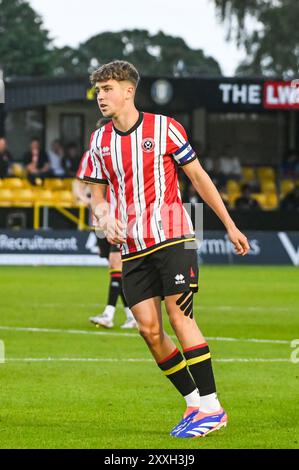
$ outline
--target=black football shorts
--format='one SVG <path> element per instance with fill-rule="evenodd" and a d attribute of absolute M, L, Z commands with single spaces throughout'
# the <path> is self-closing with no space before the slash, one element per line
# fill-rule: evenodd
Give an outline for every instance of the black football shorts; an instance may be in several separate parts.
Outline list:
<path fill-rule="evenodd" d="M 100 257 L 108 259 L 110 253 L 116 252 L 120 253 L 120 246 L 111 244 L 108 242 L 107 238 L 101 238 L 97 237 L 97 242 L 99 249 L 99 255 Z"/>
<path fill-rule="evenodd" d="M 159 296 L 163 299 L 166 296 L 177 294 L 189 291 L 198 292 L 198 267 L 197 250 L 194 242 L 184 242 L 173 245 L 164 247 L 141 257 L 123 262 L 122 274 L 123 289 L 129 308 L 146 299 Z M 192 247 L 187 250 L 187 246 Z"/>

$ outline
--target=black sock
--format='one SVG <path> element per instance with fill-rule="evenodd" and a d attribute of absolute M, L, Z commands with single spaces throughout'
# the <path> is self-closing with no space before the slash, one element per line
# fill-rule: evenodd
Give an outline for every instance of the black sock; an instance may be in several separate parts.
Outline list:
<path fill-rule="evenodd" d="M 121 270 L 110 270 L 110 281 L 108 297 L 108 301 L 107 305 L 110 305 L 115 307 L 117 302 L 118 297 L 120 294 L 122 289 L 121 284 Z"/>
<path fill-rule="evenodd" d="M 186 362 L 183 357 L 180 351 L 176 348 L 171 355 L 167 357 L 162 361 L 158 363 L 158 366 L 181 394 L 182 396 L 186 396 L 196 390 L 196 386 L 186 366 Z"/>
<path fill-rule="evenodd" d="M 211 360 L 211 356 L 208 344 L 204 343 L 184 350 L 184 355 L 190 372 L 198 389 L 201 396 L 207 395 L 216 392 L 216 388 L 212 366 Z"/>

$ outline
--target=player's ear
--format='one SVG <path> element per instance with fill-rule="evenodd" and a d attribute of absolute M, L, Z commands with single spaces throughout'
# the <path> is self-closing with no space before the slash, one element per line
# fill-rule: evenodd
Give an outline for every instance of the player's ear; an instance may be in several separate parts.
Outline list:
<path fill-rule="evenodd" d="M 127 100 L 134 99 L 135 93 L 135 88 L 133 84 L 129 83 L 128 84 L 126 88 L 126 98 Z"/>

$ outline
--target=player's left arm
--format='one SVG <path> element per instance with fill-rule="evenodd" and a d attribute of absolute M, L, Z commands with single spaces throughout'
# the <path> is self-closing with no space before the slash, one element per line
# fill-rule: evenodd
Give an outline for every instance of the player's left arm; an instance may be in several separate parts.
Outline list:
<path fill-rule="evenodd" d="M 198 159 L 196 159 L 181 167 L 190 180 L 198 193 L 201 197 L 212 209 L 223 223 L 228 233 L 229 238 L 234 245 L 237 253 L 238 254 L 243 256 L 247 254 L 250 248 L 247 238 L 236 226 L 229 214 L 225 206 L 217 189 L 209 176 L 199 163 Z"/>

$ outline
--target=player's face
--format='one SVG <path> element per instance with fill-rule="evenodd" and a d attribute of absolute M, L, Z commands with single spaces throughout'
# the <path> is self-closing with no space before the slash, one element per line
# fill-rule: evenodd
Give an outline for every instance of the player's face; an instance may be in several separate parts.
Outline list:
<path fill-rule="evenodd" d="M 104 117 L 108 118 L 112 118 L 117 117 L 122 110 L 126 104 L 128 97 L 128 89 L 130 88 L 126 82 L 119 82 L 112 79 L 105 82 L 97 82 L 95 87 L 97 95 L 97 99 L 98 105 Z"/>

